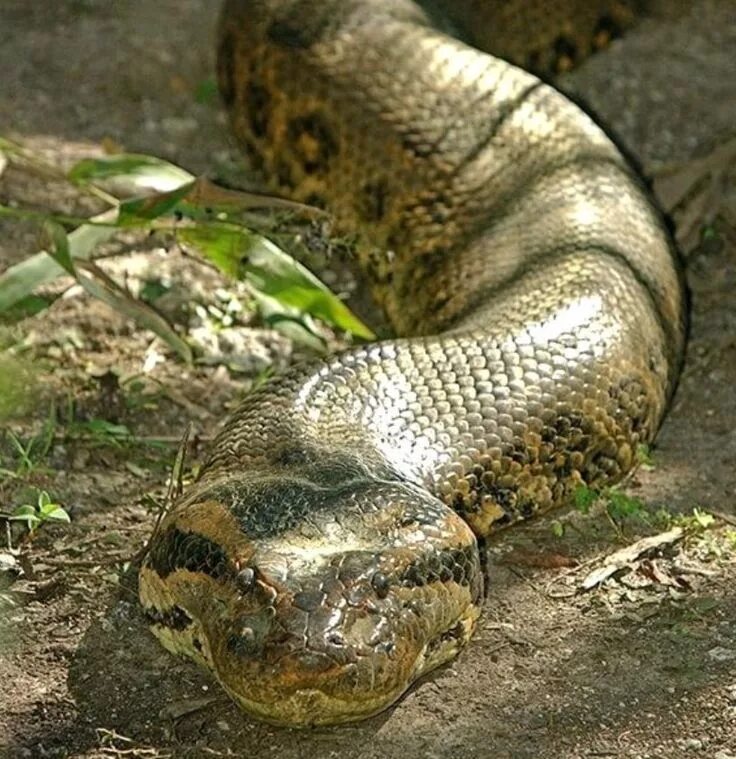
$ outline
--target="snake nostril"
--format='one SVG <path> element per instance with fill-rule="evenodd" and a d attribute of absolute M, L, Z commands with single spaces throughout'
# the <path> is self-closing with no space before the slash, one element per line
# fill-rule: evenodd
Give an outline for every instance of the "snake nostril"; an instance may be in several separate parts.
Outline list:
<path fill-rule="evenodd" d="M 340 633 L 336 632 L 332 632 L 326 636 L 326 641 L 330 644 L 336 646 L 341 647 L 345 645 L 345 639 Z"/>
<path fill-rule="evenodd" d="M 371 579 L 371 584 L 378 598 L 382 599 L 387 597 L 389 591 L 390 585 L 388 578 L 382 572 L 376 572 Z"/>
<path fill-rule="evenodd" d="M 255 581 L 255 571 L 250 567 L 246 567 L 238 572 L 235 578 L 235 582 L 239 590 L 244 593 L 249 591 L 253 588 Z"/>

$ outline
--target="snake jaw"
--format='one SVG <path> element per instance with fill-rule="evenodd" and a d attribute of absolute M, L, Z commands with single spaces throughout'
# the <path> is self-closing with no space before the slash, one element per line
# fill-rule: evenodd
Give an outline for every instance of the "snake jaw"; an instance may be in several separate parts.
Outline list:
<path fill-rule="evenodd" d="M 269 607 L 241 614 L 226 625 L 221 621 L 203 622 L 216 675 L 230 695 L 247 711 L 271 723 L 298 726 L 334 724 L 366 718 L 392 705 L 417 678 L 453 658 L 468 641 L 479 612 L 478 600 L 468 588 L 445 583 L 441 588 L 413 588 L 395 587 L 379 594 L 371 587 L 371 570 L 360 577 L 360 588 L 346 594 L 352 602 L 339 600 L 330 608 L 324 599 L 319 607 L 303 613 L 295 605 L 295 593 L 282 590 Z M 442 612 L 433 619 L 430 609 L 441 608 Z M 315 621 L 313 633 L 309 633 L 311 617 Z"/>
<path fill-rule="evenodd" d="M 353 617 L 353 624 L 344 623 L 338 632 L 325 633 L 323 640 L 308 649 L 292 639 L 255 635 L 249 639 L 253 645 L 238 649 L 228 644 L 226 654 L 220 648 L 221 642 L 211 642 L 214 654 L 214 670 L 225 689 L 245 710 L 270 723 L 295 727 L 336 724 L 368 718 L 394 704 L 413 682 L 428 672 L 452 659 L 468 642 L 479 614 L 479 606 L 472 599 L 453 621 L 425 638 L 410 635 L 407 625 L 392 627 L 387 639 L 372 646 L 357 643 L 369 628 L 381 627 L 374 619 L 358 614 Z M 389 594 L 381 610 L 388 618 L 406 610 L 398 594 Z M 278 611 L 272 618 L 274 628 L 280 627 Z M 436 602 L 448 606 L 445 598 Z"/>
<path fill-rule="evenodd" d="M 480 606 L 471 603 L 467 608 L 457 623 L 434 638 L 426 645 L 417 661 L 414 680 L 438 667 L 454 659 L 470 640 L 480 613 Z"/>

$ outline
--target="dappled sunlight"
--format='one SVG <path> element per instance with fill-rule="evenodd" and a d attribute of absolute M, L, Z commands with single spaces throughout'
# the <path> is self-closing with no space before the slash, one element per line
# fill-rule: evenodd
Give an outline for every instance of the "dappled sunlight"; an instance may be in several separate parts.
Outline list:
<path fill-rule="evenodd" d="M 598 294 L 582 296 L 559 309 L 551 318 L 546 318 L 540 322 L 527 326 L 526 331 L 534 344 L 542 344 L 554 342 L 566 334 L 575 335 L 581 328 L 591 329 L 591 325 L 595 325 L 596 336 L 605 344 L 610 336 L 601 333 L 604 329 L 604 321 L 599 318 L 603 310 L 603 300 Z"/>

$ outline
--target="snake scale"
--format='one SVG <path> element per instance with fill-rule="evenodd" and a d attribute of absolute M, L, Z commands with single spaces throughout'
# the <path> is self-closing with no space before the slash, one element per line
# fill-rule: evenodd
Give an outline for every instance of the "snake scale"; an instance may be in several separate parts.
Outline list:
<path fill-rule="evenodd" d="M 357 235 L 359 262 L 399 338 L 351 348 L 327 360 L 299 365 L 248 396 L 222 429 L 196 482 L 179 499 L 156 532 L 140 574 L 140 596 L 153 630 L 166 647 L 202 662 L 249 713 L 274 723 L 301 725 L 336 723 L 368 717 L 394 703 L 416 678 L 455 656 L 471 635 L 483 599 L 482 541 L 501 527 L 565 503 L 582 482 L 593 488 L 619 480 L 632 466 L 637 446 L 653 440 L 676 380 L 684 342 L 683 291 L 670 239 L 640 182 L 610 140 L 580 109 L 535 76 L 447 33 L 459 33 L 491 50 L 494 24 L 484 37 L 468 20 L 481 9 L 507 11 L 510 3 L 448 2 L 416 3 L 409 0 L 226 0 L 219 29 L 218 81 L 237 136 L 278 191 L 303 202 L 327 204 L 339 228 Z M 614 2 L 510 2 L 535 11 L 560 32 L 579 13 L 587 40 L 612 19 Z M 574 32 L 556 39 L 557 54 L 580 51 Z M 538 49 L 530 61 L 546 65 Z"/>

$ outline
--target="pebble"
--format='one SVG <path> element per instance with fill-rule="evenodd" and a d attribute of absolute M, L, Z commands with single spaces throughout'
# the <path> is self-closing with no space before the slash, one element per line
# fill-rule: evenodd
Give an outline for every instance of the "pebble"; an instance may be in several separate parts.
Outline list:
<path fill-rule="evenodd" d="M 708 651 L 708 656 L 715 661 L 724 662 L 736 659 L 736 650 L 727 648 L 720 646 L 718 646 Z"/>

